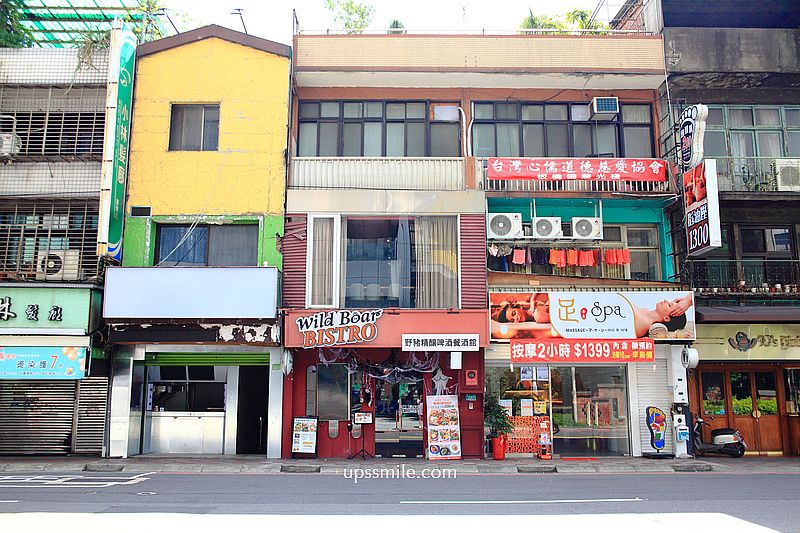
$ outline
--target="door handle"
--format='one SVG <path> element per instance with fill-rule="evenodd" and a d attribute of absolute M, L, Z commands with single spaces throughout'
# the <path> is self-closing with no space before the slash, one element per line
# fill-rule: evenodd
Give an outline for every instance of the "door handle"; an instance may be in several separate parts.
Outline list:
<path fill-rule="evenodd" d="M 264 435 L 263 426 L 263 416 L 259 416 L 259 448 L 263 448 L 263 439 Z"/>
<path fill-rule="evenodd" d="M 752 411 L 751 416 L 758 421 L 762 415 L 762 413 L 757 409 L 756 409 Z"/>

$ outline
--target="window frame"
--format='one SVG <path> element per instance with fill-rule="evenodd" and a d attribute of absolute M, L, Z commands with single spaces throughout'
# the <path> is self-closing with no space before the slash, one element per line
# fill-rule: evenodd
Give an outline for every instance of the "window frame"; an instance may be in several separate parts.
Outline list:
<path fill-rule="evenodd" d="M 221 102 L 170 102 L 170 108 L 167 152 L 190 152 L 219 151 L 219 134 L 221 130 Z M 172 139 L 173 131 L 172 126 L 173 114 L 176 107 L 200 107 L 202 110 L 200 138 L 200 150 L 187 149 L 183 147 L 176 149 L 172 149 Z M 216 147 L 212 149 L 205 147 L 206 120 L 206 112 L 208 107 L 216 107 L 218 116 L 217 121 L 217 140 Z M 183 131 L 180 135 L 183 136 Z"/>
<path fill-rule="evenodd" d="M 413 99 L 409 100 L 393 99 L 382 100 L 360 99 L 326 100 L 321 99 L 308 99 L 298 101 L 297 137 L 295 157 L 363 157 L 367 158 L 374 157 L 398 158 L 402 157 L 423 158 L 464 157 L 461 121 L 434 120 L 432 116 L 434 107 L 444 105 L 459 106 L 458 102 L 452 101 L 426 100 Z M 410 123 L 424 125 L 423 155 L 409 155 L 408 128 L 404 127 L 403 144 L 403 155 L 387 155 L 388 143 L 388 124 L 401 124 L 406 125 Z M 457 155 L 447 156 L 431 156 L 432 136 L 432 126 L 437 124 L 455 124 L 458 130 Z M 337 123 L 336 155 L 320 155 L 320 123 Z M 344 155 L 344 127 L 349 124 L 359 124 L 361 134 L 360 155 Z M 407 118 L 407 108 L 405 118 L 388 118 L 387 107 L 392 104 L 424 104 L 424 114 L 422 118 Z M 380 155 L 364 155 L 365 137 L 365 127 L 368 123 L 381 125 Z M 317 124 L 314 155 L 300 155 L 300 129 L 303 124 Z M 338 117 L 321 117 L 321 108 L 323 103 L 336 103 L 339 107 Z M 361 104 L 361 117 L 344 117 L 344 111 L 346 104 Z M 317 117 L 303 118 L 300 112 L 300 106 L 309 105 L 319 105 Z M 381 116 L 367 116 L 366 111 L 367 104 L 379 104 L 381 108 Z"/>
<path fill-rule="evenodd" d="M 172 228 L 179 227 L 192 227 L 193 224 L 164 222 L 160 221 L 154 221 L 155 229 L 155 238 L 153 254 L 153 266 L 160 266 L 161 258 L 160 259 L 161 228 L 168 227 Z M 199 268 L 226 268 L 221 266 L 208 265 L 212 236 L 212 228 L 221 226 L 220 224 L 206 223 L 204 224 L 194 224 L 195 228 L 200 227 L 207 228 L 208 234 L 206 244 L 206 251 L 204 259 L 205 264 L 196 266 Z M 255 244 L 257 248 L 256 255 L 256 264 L 252 265 L 240 265 L 243 266 L 258 266 L 259 262 L 261 233 L 261 225 L 257 220 L 231 223 L 224 223 L 221 225 L 237 225 L 252 226 L 256 228 L 256 240 Z M 181 265 L 170 265 L 162 268 L 168 268 Z"/>
<path fill-rule="evenodd" d="M 597 130 L 598 126 L 611 125 L 616 128 L 616 136 L 617 158 L 644 157 L 625 155 L 625 128 L 648 129 L 649 135 L 651 158 L 657 153 L 656 147 L 654 118 L 655 114 L 652 102 L 620 102 L 620 111 L 613 120 L 584 120 L 574 118 L 573 106 L 588 106 L 591 102 L 583 101 L 488 101 L 474 100 L 472 104 L 472 127 L 479 125 L 493 125 L 494 155 L 490 156 L 481 155 L 476 157 L 506 157 L 497 155 L 497 124 L 516 124 L 518 128 L 518 156 L 507 156 L 511 157 L 584 157 L 575 155 L 575 126 L 589 125 L 591 134 L 592 150 L 598 149 L 598 141 Z M 541 125 L 543 134 L 542 143 L 544 156 L 525 156 L 524 130 L 526 125 Z M 548 145 L 548 126 L 555 125 L 567 126 L 567 156 L 557 155 L 549 155 L 551 151 Z M 493 105 L 493 115 L 497 117 L 497 105 L 515 105 L 517 110 L 515 118 L 475 118 L 476 106 Z M 650 109 L 650 122 L 624 122 L 622 116 L 625 105 L 648 106 Z M 566 119 L 547 119 L 547 106 L 566 106 Z M 542 106 L 542 119 L 523 119 L 523 110 L 524 106 Z M 469 148 L 475 153 L 475 135 L 471 133 L 472 146 Z M 586 157 L 612 157 L 595 154 Z"/>

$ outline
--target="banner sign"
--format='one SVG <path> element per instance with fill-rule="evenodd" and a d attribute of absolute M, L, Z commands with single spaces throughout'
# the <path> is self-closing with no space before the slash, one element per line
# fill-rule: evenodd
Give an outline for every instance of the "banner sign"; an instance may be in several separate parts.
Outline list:
<path fill-rule="evenodd" d="M 620 180 L 646 182 L 666 182 L 666 164 L 664 160 L 635 158 L 583 158 L 488 158 L 487 177 L 493 179 L 552 181 L 582 180 L 587 181 L 615 181 Z"/>
<path fill-rule="evenodd" d="M 728 360 L 749 361 L 800 361 L 800 327 L 792 324 L 737 324 L 733 325 L 713 324 L 703 324 L 698 326 L 699 340 L 695 347 L 699 353 L 700 361 Z"/>
<path fill-rule="evenodd" d="M 689 107 L 684 110 L 679 118 L 681 139 L 681 163 L 684 171 L 690 170 L 699 164 L 703 160 L 704 154 L 704 136 L 706 121 L 708 114 L 708 109 L 706 105 L 698 104 Z"/>
<path fill-rule="evenodd" d="M 687 238 L 687 251 L 689 256 L 698 256 L 722 246 L 716 161 L 712 159 L 703 162 L 683 174 L 685 214 L 685 226 Z"/>
<path fill-rule="evenodd" d="M 438 350 L 447 351 L 479 351 L 479 334 L 402 334 L 402 351 Z"/>
<path fill-rule="evenodd" d="M 303 335 L 303 348 L 307 348 L 362 343 L 367 343 L 375 339 L 378 335 L 377 321 L 383 314 L 383 309 L 374 309 L 372 310 L 342 310 L 322 312 L 307 316 L 298 317 L 295 321 L 299 330 Z"/>
<path fill-rule="evenodd" d="M 626 340 L 622 339 L 612 340 L 554 339 L 533 340 L 529 339 L 521 340 L 512 339 L 510 343 L 511 363 L 609 363 L 652 362 L 654 358 L 654 339 L 647 338 L 638 340 Z"/>
<path fill-rule="evenodd" d="M 652 338 L 658 340 L 695 340 L 695 315 L 693 291 L 632 291 L 623 292 L 490 292 L 490 327 L 492 340 L 521 339 L 531 339 L 544 340 L 556 338 L 589 340 L 602 339 L 610 340 Z"/>
<path fill-rule="evenodd" d="M 426 395 L 427 425 L 428 445 L 427 454 L 429 460 L 456 459 L 461 459 L 461 447 L 458 399 L 458 395 Z"/>
<path fill-rule="evenodd" d="M 0 379 L 54 379 L 73 380 L 85 378 L 87 352 L 87 347 L 29 347 L 7 346 L 0 348 Z"/>
<path fill-rule="evenodd" d="M 24 286 L 0 288 L 0 334 L 6 335 L 21 334 L 46 334 L 85 335 L 92 327 L 95 320 L 93 313 L 93 304 L 99 300 L 99 294 L 89 289 L 64 289 L 48 287 L 26 287 Z"/>
<path fill-rule="evenodd" d="M 107 93 L 106 126 L 103 160 L 100 221 L 98 237 L 98 255 L 104 255 L 119 260 L 121 256 L 121 250 L 124 216 L 126 179 L 128 170 L 128 155 L 132 107 L 134 70 L 137 40 L 129 25 L 123 23 L 121 28 L 112 30 L 109 66 L 109 80 Z"/>
<path fill-rule="evenodd" d="M 292 442 L 292 453 L 316 453 L 317 434 L 318 422 L 317 418 L 311 417 L 293 417 Z"/>

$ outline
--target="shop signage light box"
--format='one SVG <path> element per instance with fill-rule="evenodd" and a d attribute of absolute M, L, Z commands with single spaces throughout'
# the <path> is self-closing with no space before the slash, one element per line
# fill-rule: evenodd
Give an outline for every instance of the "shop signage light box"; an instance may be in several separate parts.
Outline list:
<path fill-rule="evenodd" d="M 107 269 L 106 276 L 103 314 L 104 318 L 157 319 L 230 319 L 253 318 L 271 319 L 276 317 L 278 269 L 271 267 L 201 267 L 191 268 L 173 267 L 155 268 L 116 267 Z"/>

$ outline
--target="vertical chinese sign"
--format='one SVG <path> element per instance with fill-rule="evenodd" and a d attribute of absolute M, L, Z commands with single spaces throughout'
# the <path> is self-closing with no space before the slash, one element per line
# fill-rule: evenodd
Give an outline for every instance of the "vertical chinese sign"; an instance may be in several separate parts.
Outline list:
<path fill-rule="evenodd" d="M 112 30 L 108 85 L 106 105 L 106 123 L 103 159 L 103 171 L 97 253 L 120 261 L 124 218 L 125 196 L 133 89 L 133 83 L 137 40 L 131 28 L 124 23 Z"/>
<path fill-rule="evenodd" d="M 698 104 L 686 108 L 681 115 L 680 120 L 681 148 L 680 152 L 683 175 L 683 190 L 685 213 L 685 228 L 687 236 L 687 252 L 689 256 L 697 256 L 722 246 L 720 221 L 717 177 L 715 160 L 704 160 L 704 138 L 705 124 L 708 113 L 707 105 Z"/>

